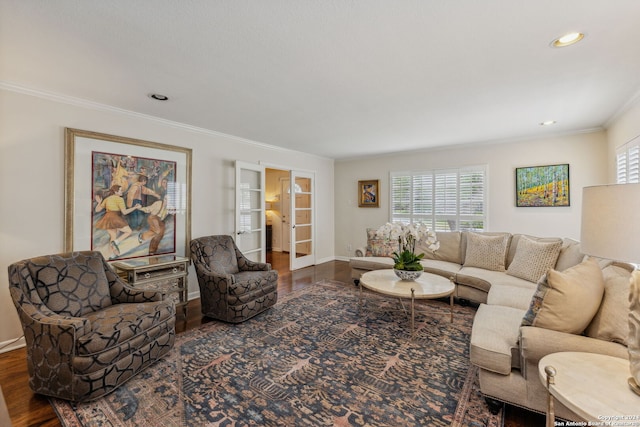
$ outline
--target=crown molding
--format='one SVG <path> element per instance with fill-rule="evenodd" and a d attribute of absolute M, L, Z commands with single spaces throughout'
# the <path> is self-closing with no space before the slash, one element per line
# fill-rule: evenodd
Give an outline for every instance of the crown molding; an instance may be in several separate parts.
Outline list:
<path fill-rule="evenodd" d="M 28 87 L 20 84 L 0 80 L 0 90 L 4 90 L 22 94 L 82 108 L 105 112 L 118 114 L 155 122 L 164 125 L 206 135 L 231 139 L 247 144 L 270 150 L 284 152 L 300 154 L 326 160 L 334 160 L 329 158 L 313 154 L 272 145 L 212 130 L 165 119 L 154 116 L 120 108 L 84 99 Z"/>
<path fill-rule="evenodd" d="M 604 123 L 604 128 L 607 129 L 611 127 L 615 122 L 617 120 L 625 113 L 632 108 L 637 104 L 640 104 L 640 89 L 636 92 Z"/>

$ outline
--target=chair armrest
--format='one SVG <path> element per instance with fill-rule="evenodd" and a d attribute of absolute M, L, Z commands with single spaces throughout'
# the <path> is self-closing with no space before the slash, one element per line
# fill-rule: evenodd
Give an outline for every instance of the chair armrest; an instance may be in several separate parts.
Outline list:
<path fill-rule="evenodd" d="M 71 381 L 71 375 L 74 375 L 74 365 L 73 361 L 76 356 L 76 345 L 79 338 L 91 331 L 91 323 L 89 319 L 57 315 L 46 315 L 30 304 L 19 304 L 16 309 L 20 317 L 26 343 L 27 358 L 29 362 L 30 377 L 30 387 L 35 393 L 49 394 L 51 390 L 69 390 L 68 398 L 73 398 Z M 60 375 L 51 373 L 56 370 Z"/>
<path fill-rule="evenodd" d="M 115 283 L 110 287 L 111 299 L 113 304 L 134 303 L 141 303 L 161 301 L 166 299 L 168 294 L 166 294 L 160 291 L 147 290 L 140 288 L 136 288 L 124 283 Z"/>
<path fill-rule="evenodd" d="M 49 328 L 61 328 L 67 331 L 73 331 L 73 337 L 82 336 L 91 331 L 91 324 L 90 319 L 57 314 L 44 305 L 35 304 L 24 294 L 20 288 L 12 286 L 10 292 L 25 331 L 25 340 L 28 334 L 25 325 L 29 325 L 29 328 L 35 328 L 29 331 L 31 337 L 35 336 L 37 330 Z"/>
<path fill-rule="evenodd" d="M 271 270 L 271 264 L 262 262 L 256 262 L 249 259 L 244 256 L 240 250 L 236 246 L 235 252 L 238 264 L 239 271 L 267 271 Z"/>
<path fill-rule="evenodd" d="M 200 287 L 202 297 L 203 291 L 210 292 L 216 292 L 222 294 L 227 293 L 230 284 L 234 283 L 234 276 L 230 274 L 222 274 L 212 271 L 209 269 L 204 269 L 196 265 L 196 273 Z"/>
<path fill-rule="evenodd" d="M 158 291 L 145 290 L 140 288 L 136 288 L 129 285 L 120 278 L 111 268 L 105 270 L 110 289 L 111 300 L 113 304 L 132 303 L 140 303 L 160 301 L 164 300 L 166 298 L 166 294 Z"/>
<path fill-rule="evenodd" d="M 240 271 L 270 271 L 272 268 L 270 263 L 261 262 L 257 262 L 250 260 L 243 256 L 240 258 L 238 258 L 238 266 Z"/>
<path fill-rule="evenodd" d="M 21 306 L 18 310 L 24 325 L 28 325 L 36 337 L 38 331 L 46 330 L 49 335 L 56 335 L 64 333 L 71 333 L 74 338 L 80 337 L 91 331 L 91 323 L 89 319 L 85 318 L 59 315 L 60 314 L 46 314 L 37 310 L 32 310 L 35 306 Z M 27 334 L 25 330 L 25 339 Z"/>
<path fill-rule="evenodd" d="M 240 270 L 243 271 L 269 271 L 273 268 L 272 267 L 270 263 L 259 262 L 255 262 L 247 259 L 247 261 Z"/>

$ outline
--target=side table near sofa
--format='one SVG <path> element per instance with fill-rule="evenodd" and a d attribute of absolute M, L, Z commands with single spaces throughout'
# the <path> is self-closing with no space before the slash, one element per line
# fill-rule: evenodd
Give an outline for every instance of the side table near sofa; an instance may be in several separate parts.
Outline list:
<path fill-rule="evenodd" d="M 634 393 L 628 386 L 628 378 L 630 377 L 629 360 L 601 354 L 582 352 L 559 352 L 550 354 L 540 359 L 538 367 L 540 379 L 547 388 L 550 399 L 555 398 L 569 409 L 587 421 L 591 421 L 595 425 L 601 425 L 640 426 L 640 396 Z M 551 400 L 547 414 L 547 425 L 555 425 L 553 405 Z"/>

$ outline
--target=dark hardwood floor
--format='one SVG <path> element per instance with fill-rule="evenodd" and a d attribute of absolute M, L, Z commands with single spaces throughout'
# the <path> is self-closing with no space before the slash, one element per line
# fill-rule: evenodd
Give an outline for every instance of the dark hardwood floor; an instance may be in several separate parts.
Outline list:
<path fill-rule="evenodd" d="M 60 427 L 61 425 L 47 398 L 35 394 L 28 388 L 28 379 L 25 348 L 15 350 L 0 354 L 0 383 L 6 402 L 13 427 L 39 426 L 44 427 Z M 351 284 L 350 271 L 348 262 L 338 261 L 329 262 L 295 271 L 289 270 L 288 254 L 274 252 L 269 254 L 268 260 L 279 273 L 278 290 L 281 295 L 303 288 L 323 279 L 336 280 Z M 505 427 L 536 427 L 545 425 L 545 416 L 510 406 L 506 407 Z M 201 317 L 199 299 L 189 301 L 186 319 L 182 317 L 177 318 L 176 329 L 178 333 L 195 328 L 212 320 Z"/>

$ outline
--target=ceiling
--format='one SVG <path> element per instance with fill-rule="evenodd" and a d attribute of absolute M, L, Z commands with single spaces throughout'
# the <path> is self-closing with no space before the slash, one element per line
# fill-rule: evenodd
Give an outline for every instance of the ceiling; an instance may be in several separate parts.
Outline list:
<path fill-rule="evenodd" d="M 640 0 L 481 0 L 195 0 L 191 1 L 69 0 L 0 0 L 0 87 L 51 95 L 143 114 L 206 131 L 336 159 L 447 146 L 520 140 L 603 128 L 640 95 Z M 587 33 L 583 41 L 568 48 L 550 48 L 551 40 L 571 30 Z M 170 97 L 162 103 L 149 97 L 154 92 Z M 539 126 L 544 120 L 557 120 L 554 126 Z"/>

